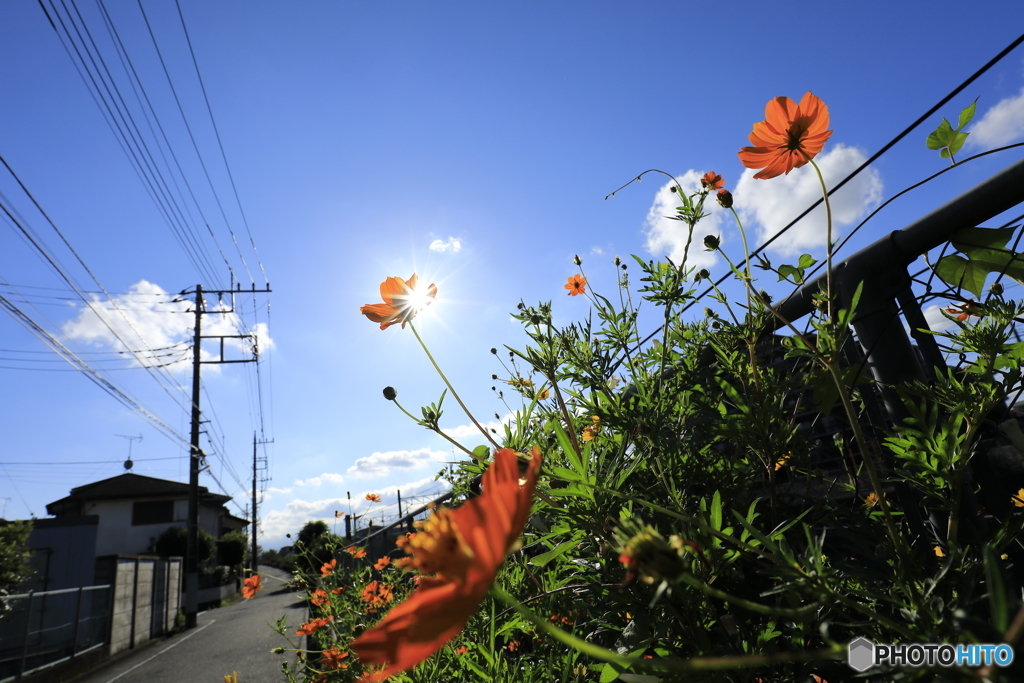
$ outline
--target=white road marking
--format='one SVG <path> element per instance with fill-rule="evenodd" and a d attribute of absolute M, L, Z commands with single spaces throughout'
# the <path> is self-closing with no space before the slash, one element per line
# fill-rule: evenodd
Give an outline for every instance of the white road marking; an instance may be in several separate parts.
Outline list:
<path fill-rule="evenodd" d="M 105 683 L 113 683 L 117 680 L 138 668 L 146 664 L 166 652 L 175 647 L 182 642 L 195 635 L 215 622 L 215 620 L 212 620 L 183 637 L 151 657 L 125 671 Z"/>

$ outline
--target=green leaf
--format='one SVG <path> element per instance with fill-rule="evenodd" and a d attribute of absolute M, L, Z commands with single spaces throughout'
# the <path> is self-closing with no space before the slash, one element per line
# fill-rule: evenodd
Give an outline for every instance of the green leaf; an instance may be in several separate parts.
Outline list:
<path fill-rule="evenodd" d="M 958 153 L 966 140 L 968 133 L 958 132 L 948 148 L 949 155 L 944 154 L 948 150 L 943 150 L 943 156 L 948 156 Z"/>
<path fill-rule="evenodd" d="M 1014 226 L 1003 228 L 992 228 L 970 227 L 962 228 L 954 232 L 951 239 L 952 245 L 959 251 L 971 257 L 976 249 L 1004 249 L 1019 226 Z"/>
<path fill-rule="evenodd" d="M 783 264 L 785 265 L 780 265 L 778 269 L 779 281 L 783 281 L 787 278 L 791 278 L 798 284 L 803 283 L 804 273 L 803 268 L 798 268 L 793 266 Z"/>
<path fill-rule="evenodd" d="M 798 268 L 805 269 L 810 267 L 817 263 L 817 260 L 813 258 L 810 254 L 804 254 L 799 257 Z"/>
<path fill-rule="evenodd" d="M 623 668 L 619 668 L 612 664 L 609 664 L 605 666 L 600 679 L 600 683 L 610 683 L 618 678 L 620 673 L 625 670 Z"/>
<path fill-rule="evenodd" d="M 935 264 L 935 271 L 939 278 L 951 286 L 966 289 L 980 299 L 984 288 L 985 280 L 989 271 L 983 267 L 956 254 L 944 256 Z"/>
<path fill-rule="evenodd" d="M 943 117 L 942 121 L 936 129 L 927 137 L 926 142 L 929 149 L 938 150 L 947 147 L 956 135 L 947 119 Z"/>
<path fill-rule="evenodd" d="M 986 545 L 984 549 L 984 561 L 985 577 L 989 604 L 992 617 L 992 624 L 995 630 L 1000 633 L 1005 632 L 1008 621 L 1008 598 L 1003 579 L 1002 569 L 999 564 L 998 558 L 990 545 Z"/>
<path fill-rule="evenodd" d="M 476 446 L 472 451 L 475 456 L 482 461 L 486 461 L 489 457 L 490 453 L 489 447 L 485 445 Z"/>
<path fill-rule="evenodd" d="M 957 131 L 961 131 L 974 117 L 976 109 L 977 97 L 973 103 L 961 111 L 958 124 Z"/>
<path fill-rule="evenodd" d="M 470 669 L 479 676 L 481 681 L 492 681 L 493 679 L 478 665 L 469 658 L 460 659 L 460 664 Z"/>
<path fill-rule="evenodd" d="M 578 545 L 582 533 L 560 544 L 552 550 L 538 555 L 531 560 L 531 564 L 542 567 L 549 563 L 552 560 L 564 554 L 569 550 Z"/>
<path fill-rule="evenodd" d="M 720 491 L 716 490 L 712 500 L 710 514 L 710 526 L 716 530 L 720 531 L 722 527 L 722 500 Z"/>

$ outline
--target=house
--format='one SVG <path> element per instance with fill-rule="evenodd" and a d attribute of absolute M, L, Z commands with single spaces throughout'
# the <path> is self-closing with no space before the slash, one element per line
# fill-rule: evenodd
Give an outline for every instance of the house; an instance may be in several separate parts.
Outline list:
<path fill-rule="evenodd" d="M 188 502 L 188 484 L 145 476 L 127 472 L 120 475 L 71 489 L 69 496 L 45 505 L 47 513 L 59 519 L 71 517 L 97 516 L 96 526 L 95 556 L 118 554 L 130 555 L 153 554 L 157 538 L 171 526 L 187 526 Z M 205 487 L 200 486 L 198 523 L 200 528 L 217 538 L 230 531 L 242 529 L 248 525 L 248 521 L 230 514 L 225 505 L 232 497 L 211 492 Z"/>

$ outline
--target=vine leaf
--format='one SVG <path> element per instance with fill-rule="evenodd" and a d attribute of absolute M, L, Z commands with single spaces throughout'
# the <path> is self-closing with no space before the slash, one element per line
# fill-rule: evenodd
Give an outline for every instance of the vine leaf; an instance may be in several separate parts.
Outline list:
<path fill-rule="evenodd" d="M 972 227 L 960 229 L 954 233 L 951 242 L 956 249 L 967 256 L 967 259 L 958 254 L 947 255 L 937 262 L 935 268 L 936 275 L 948 285 L 965 289 L 981 299 L 987 275 L 992 272 L 1003 273 L 1024 285 L 1024 263 L 1019 260 L 1016 254 L 1006 249 L 1005 246 L 1019 226 L 996 229 Z"/>
<path fill-rule="evenodd" d="M 961 111 L 958 121 L 958 127 L 954 129 L 945 117 L 936 129 L 926 138 L 926 144 L 929 149 L 940 150 L 941 158 L 951 158 L 960 151 L 969 134 L 961 131 L 973 119 L 976 109 L 976 99 L 973 103 Z"/>

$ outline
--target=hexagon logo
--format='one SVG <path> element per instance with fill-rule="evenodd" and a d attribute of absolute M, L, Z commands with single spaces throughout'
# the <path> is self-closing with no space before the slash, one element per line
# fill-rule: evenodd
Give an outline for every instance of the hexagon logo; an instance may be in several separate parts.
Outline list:
<path fill-rule="evenodd" d="M 850 667 L 859 672 L 864 672 L 874 664 L 874 644 L 865 638 L 861 637 L 849 642 L 848 651 L 848 663 Z"/>

